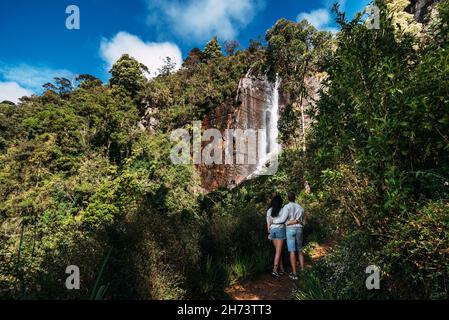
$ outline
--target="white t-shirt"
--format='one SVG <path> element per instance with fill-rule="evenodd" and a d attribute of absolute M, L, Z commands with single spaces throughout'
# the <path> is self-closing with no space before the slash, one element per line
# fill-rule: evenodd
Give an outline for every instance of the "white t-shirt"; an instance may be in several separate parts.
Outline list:
<path fill-rule="evenodd" d="M 284 206 L 279 215 L 277 218 L 273 219 L 273 223 L 285 223 L 289 221 L 293 221 L 297 220 L 301 222 L 303 225 L 304 221 L 304 210 L 301 206 L 296 203 L 292 202 L 291 202 Z M 289 228 L 303 227 L 302 226 L 301 224 L 294 224 L 296 225 L 292 225 L 286 226 Z"/>
<path fill-rule="evenodd" d="M 273 219 L 271 215 L 272 209 L 271 207 L 267 212 L 267 219 L 266 217 L 267 222 L 270 226 L 270 228 L 281 228 L 285 227 L 285 225 L 284 223 L 280 224 L 273 224 L 274 217 Z M 282 214 L 282 208 L 278 216 L 279 218 Z"/>

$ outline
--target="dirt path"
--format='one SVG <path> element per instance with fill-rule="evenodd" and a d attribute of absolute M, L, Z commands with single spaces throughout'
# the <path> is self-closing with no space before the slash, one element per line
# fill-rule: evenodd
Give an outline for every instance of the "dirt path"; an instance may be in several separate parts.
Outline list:
<path fill-rule="evenodd" d="M 265 274 L 257 277 L 256 278 L 231 287 L 225 290 L 226 294 L 233 300 L 286 300 L 290 299 L 292 292 L 296 287 L 295 282 L 289 278 L 287 274 L 279 278 L 275 278 L 269 274 Z M 314 262 L 325 256 L 330 250 L 332 245 L 329 241 L 315 247 L 311 255 L 312 261 L 306 264 L 306 267 L 310 268 Z"/>
<path fill-rule="evenodd" d="M 225 290 L 226 294 L 230 296 L 232 300 L 288 300 L 295 286 L 294 282 L 286 275 L 279 278 L 275 278 L 270 275 L 262 275 L 254 279 L 232 287 Z"/>

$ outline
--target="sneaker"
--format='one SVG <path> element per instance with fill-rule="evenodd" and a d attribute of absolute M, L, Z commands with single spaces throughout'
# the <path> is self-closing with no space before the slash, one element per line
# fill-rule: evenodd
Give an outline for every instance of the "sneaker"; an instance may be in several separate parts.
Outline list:
<path fill-rule="evenodd" d="M 272 272 L 272 276 L 276 277 L 280 277 L 281 276 L 278 272 L 274 271 Z"/>
<path fill-rule="evenodd" d="M 284 276 L 285 274 L 285 272 L 284 271 L 280 271 L 278 274 L 281 276 Z"/>
<path fill-rule="evenodd" d="M 297 274 L 291 273 L 290 272 L 289 277 L 293 280 L 298 280 L 298 278 Z"/>

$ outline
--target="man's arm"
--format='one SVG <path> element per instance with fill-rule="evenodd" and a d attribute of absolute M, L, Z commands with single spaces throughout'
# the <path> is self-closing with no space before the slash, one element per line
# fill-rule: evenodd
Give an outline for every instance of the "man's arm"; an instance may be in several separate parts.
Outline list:
<path fill-rule="evenodd" d="M 300 224 L 304 226 L 306 222 L 306 218 L 305 211 L 303 211 L 303 219 L 302 223 L 300 220 L 294 220 L 287 222 L 287 224 L 288 226 L 298 224 Z"/>

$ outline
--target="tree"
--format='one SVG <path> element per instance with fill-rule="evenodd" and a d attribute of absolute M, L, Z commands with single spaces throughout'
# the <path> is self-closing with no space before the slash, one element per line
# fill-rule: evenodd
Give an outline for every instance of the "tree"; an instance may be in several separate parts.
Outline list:
<path fill-rule="evenodd" d="M 263 48 L 263 45 L 261 41 L 260 40 L 250 39 L 250 42 L 248 50 L 252 55 Z"/>
<path fill-rule="evenodd" d="M 46 91 L 51 91 L 55 92 L 57 91 L 57 87 L 53 84 L 50 82 L 47 83 L 42 86 Z"/>
<path fill-rule="evenodd" d="M 268 75 L 273 81 L 277 74 L 282 78 L 284 89 L 289 92 L 295 104 L 300 104 L 301 121 L 300 126 L 302 129 L 303 148 L 305 152 L 305 113 L 303 100 L 308 98 L 307 79 L 322 69 L 323 62 L 331 51 L 331 45 L 332 35 L 328 32 L 322 32 L 318 31 L 305 20 L 297 23 L 281 19 L 267 32 L 266 39 L 268 43 L 267 53 Z"/>
<path fill-rule="evenodd" d="M 235 54 L 237 48 L 241 47 L 240 46 L 239 42 L 235 40 L 227 40 L 229 41 L 225 41 L 224 45 L 225 51 L 229 57 Z"/>
<path fill-rule="evenodd" d="M 148 73 L 148 68 L 127 54 L 124 54 L 113 66 L 110 72 L 112 76 L 110 80 L 110 85 L 113 89 L 115 87 L 121 89 L 128 95 L 135 98 L 138 94 L 140 90 L 145 86 L 146 80 L 145 73 Z"/>
<path fill-rule="evenodd" d="M 62 77 L 55 77 L 54 80 L 58 91 L 61 97 L 62 96 L 67 96 L 71 91 L 72 93 L 73 88 L 72 84 L 70 80 Z"/>
<path fill-rule="evenodd" d="M 223 56 L 222 49 L 220 45 L 217 37 L 215 36 L 212 40 L 207 43 L 204 50 L 205 58 L 206 61 L 212 60 Z"/>
<path fill-rule="evenodd" d="M 205 55 L 203 51 L 202 51 L 198 48 L 193 48 L 188 54 L 187 58 L 184 61 L 182 67 L 191 70 L 195 70 L 197 66 L 201 64 L 205 59 Z"/>
<path fill-rule="evenodd" d="M 202 62 L 205 58 L 204 52 L 198 48 L 193 48 L 188 54 L 187 58 L 185 59 L 183 63 L 183 67 L 189 68 L 190 67 L 197 65 Z"/>
<path fill-rule="evenodd" d="M 408 33 L 398 36 L 395 22 L 384 5 L 380 12 L 381 29 L 369 29 L 358 19 L 346 23 L 340 14 L 341 32 L 338 36 L 338 45 L 327 70 L 326 90 L 322 91 L 313 127 L 309 159 L 313 159 L 319 194 L 327 194 L 322 201 L 337 204 L 325 207 L 326 212 L 334 211 L 339 234 L 350 234 L 334 257 L 328 257 L 333 270 L 338 270 L 340 262 L 346 271 L 360 269 L 360 265 L 347 263 L 342 252 L 350 252 L 350 257 L 369 257 L 370 261 L 379 261 L 378 267 L 388 271 L 388 279 L 383 286 L 397 298 L 422 298 L 447 299 L 448 259 L 437 248 L 449 247 L 447 211 L 449 195 L 448 181 L 449 173 L 449 100 L 448 37 L 449 1 L 443 1 L 439 7 L 440 20 L 436 24 L 428 43 L 419 41 Z M 343 288 L 361 281 L 350 276 L 347 280 L 337 279 Z M 345 228 L 344 218 L 351 222 Z M 325 272 L 325 279 L 334 278 Z"/>
<path fill-rule="evenodd" d="M 78 86 L 83 89 L 89 89 L 100 86 L 102 85 L 102 81 L 99 79 L 91 75 L 87 74 L 80 74 L 75 80 L 79 83 Z"/>
<path fill-rule="evenodd" d="M 65 78 L 61 77 L 55 77 L 54 79 L 54 83 L 50 83 L 50 82 L 43 85 L 43 87 L 49 95 L 50 94 L 54 94 L 52 95 L 58 94 L 62 97 L 66 97 L 67 95 L 73 91 L 73 87 L 71 81 Z"/>
<path fill-rule="evenodd" d="M 176 67 L 176 62 L 173 61 L 171 57 L 166 57 L 166 58 L 164 61 L 164 65 L 160 68 L 158 70 L 159 75 L 164 76 L 168 75 L 174 71 Z"/>
<path fill-rule="evenodd" d="M 13 143 L 15 138 L 22 130 L 22 126 L 20 122 L 23 115 L 20 111 L 21 111 L 13 102 L 7 101 L 3 101 L 0 105 L 0 152 L 4 150 L 8 145 Z"/>

